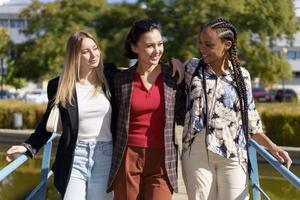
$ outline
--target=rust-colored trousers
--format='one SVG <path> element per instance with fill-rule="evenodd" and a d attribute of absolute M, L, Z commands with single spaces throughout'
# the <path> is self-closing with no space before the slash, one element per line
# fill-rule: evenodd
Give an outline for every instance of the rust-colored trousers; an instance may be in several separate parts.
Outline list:
<path fill-rule="evenodd" d="M 171 200 L 172 196 L 172 191 L 166 172 L 164 162 L 164 149 L 156 148 L 128 147 L 127 147 L 119 170 L 114 183 L 114 199 L 117 200 Z"/>

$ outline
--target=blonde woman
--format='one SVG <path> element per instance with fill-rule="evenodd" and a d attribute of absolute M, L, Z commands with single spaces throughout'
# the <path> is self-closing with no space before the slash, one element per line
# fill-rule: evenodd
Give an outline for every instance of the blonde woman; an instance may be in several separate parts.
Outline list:
<path fill-rule="evenodd" d="M 112 151 L 113 147 L 112 142 L 111 122 L 112 108 L 110 102 L 109 91 L 106 76 L 110 73 L 104 73 L 104 69 L 100 49 L 93 36 L 86 32 L 74 32 L 68 40 L 66 52 L 64 69 L 59 82 L 59 77 L 49 81 L 47 90 L 49 101 L 46 112 L 34 133 L 21 145 L 17 146 L 12 146 L 7 152 L 6 160 L 11 161 L 11 156 L 16 153 L 26 153 L 33 158 L 36 153 L 47 141 L 51 137 L 52 133 L 46 131 L 46 123 L 53 104 L 58 104 L 61 116 L 63 128 L 63 132 L 58 145 L 55 162 L 52 168 L 54 175 L 54 183 L 63 198 L 67 200 L 75 199 L 80 200 L 89 199 L 108 200 L 113 198 L 113 193 L 106 193 L 106 187 L 111 163 Z"/>

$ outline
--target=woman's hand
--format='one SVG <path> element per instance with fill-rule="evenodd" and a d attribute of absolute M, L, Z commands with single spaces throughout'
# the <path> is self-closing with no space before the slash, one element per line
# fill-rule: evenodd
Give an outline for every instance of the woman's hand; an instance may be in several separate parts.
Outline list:
<path fill-rule="evenodd" d="M 170 58 L 169 61 L 169 63 L 172 67 L 173 73 L 172 71 L 172 76 L 174 77 L 176 73 L 177 71 L 179 75 L 179 77 L 177 83 L 178 84 L 180 84 L 184 78 L 185 71 L 184 66 L 181 62 L 181 61 L 175 58 Z"/>
<path fill-rule="evenodd" d="M 286 152 L 286 151 L 282 149 L 277 146 L 271 149 L 270 150 L 274 157 L 275 157 L 284 165 L 289 169 L 292 163 L 292 161 L 290 157 L 289 156 L 288 152 Z"/>
<path fill-rule="evenodd" d="M 21 154 L 26 152 L 27 150 L 24 146 L 20 145 L 16 145 L 11 147 L 7 150 L 6 155 L 6 160 L 9 162 L 11 162 L 13 159 L 14 154 Z"/>
<path fill-rule="evenodd" d="M 272 142 L 265 134 L 261 133 L 257 133 L 252 135 L 252 138 L 261 145 L 262 145 L 271 151 L 271 152 L 275 158 L 276 158 L 284 165 L 289 169 L 292 163 L 292 161 L 290 157 L 289 156 L 288 152 L 285 151 Z"/>

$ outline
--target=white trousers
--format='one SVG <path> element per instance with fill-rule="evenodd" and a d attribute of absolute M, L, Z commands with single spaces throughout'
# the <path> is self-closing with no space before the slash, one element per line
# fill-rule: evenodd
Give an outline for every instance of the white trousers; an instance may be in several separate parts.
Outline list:
<path fill-rule="evenodd" d="M 205 134 L 200 132 L 196 137 L 191 147 L 191 151 L 187 150 L 182 156 L 182 169 L 183 177 L 186 187 L 189 200 L 242 200 L 249 199 L 248 188 L 248 182 L 247 167 L 246 163 L 241 163 L 227 159 L 210 151 L 208 153 L 209 160 L 208 161 L 205 143 Z"/>

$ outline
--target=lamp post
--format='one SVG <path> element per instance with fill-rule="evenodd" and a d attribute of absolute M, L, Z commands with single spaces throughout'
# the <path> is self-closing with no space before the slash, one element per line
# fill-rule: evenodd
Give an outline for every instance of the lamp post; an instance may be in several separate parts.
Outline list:
<path fill-rule="evenodd" d="M 286 101 L 285 100 L 285 80 L 283 72 L 283 66 L 281 66 L 281 71 L 282 75 L 281 73 L 282 79 L 282 102 Z M 280 51 L 280 53 L 283 59 L 284 59 L 286 54 L 287 54 L 288 50 L 286 47 L 282 47 Z"/>

